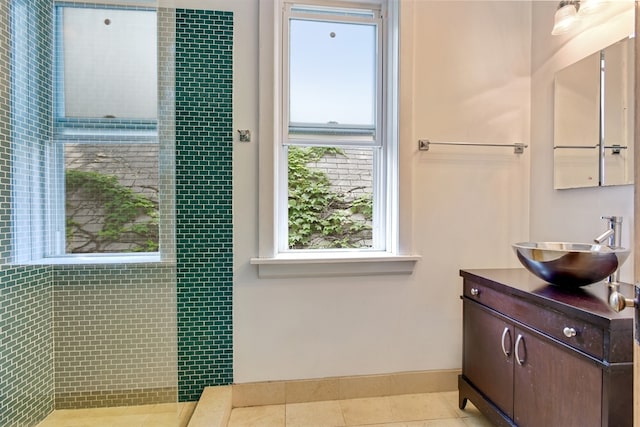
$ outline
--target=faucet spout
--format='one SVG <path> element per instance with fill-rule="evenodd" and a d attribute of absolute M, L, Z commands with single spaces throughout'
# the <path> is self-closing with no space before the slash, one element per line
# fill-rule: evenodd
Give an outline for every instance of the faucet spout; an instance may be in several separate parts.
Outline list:
<path fill-rule="evenodd" d="M 602 244 L 603 242 L 611 237 L 615 234 L 614 229 L 609 229 L 607 230 L 599 236 L 594 239 L 594 242 L 598 244 Z"/>
<path fill-rule="evenodd" d="M 606 231 L 594 239 L 596 243 L 600 244 L 608 239 L 608 245 L 614 247 L 621 247 L 621 227 L 623 218 L 620 216 L 604 216 L 600 218 L 607 221 L 608 227 Z M 610 284 L 618 284 L 620 273 L 619 268 L 607 279 Z M 611 305 L 613 308 L 613 303 Z"/>

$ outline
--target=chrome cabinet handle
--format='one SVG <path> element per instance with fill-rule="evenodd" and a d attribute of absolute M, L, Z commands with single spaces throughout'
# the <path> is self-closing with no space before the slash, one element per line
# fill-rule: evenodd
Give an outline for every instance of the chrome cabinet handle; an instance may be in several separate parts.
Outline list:
<path fill-rule="evenodd" d="M 525 359 L 520 357 L 519 350 L 520 343 L 523 342 L 524 337 L 520 334 L 518 334 L 515 345 L 515 354 L 516 362 L 521 366 L 525 363 Z"/>
<path fill-rule="evenodd" d="M 471 288 L 470 292 L 472 296 L 478 296 L 480 292 L 479 289 L 475 288 Z"/>
<path fill-rule="evenodd" d="M 566 327 L 563 329 L 563 333 L 567 338 L 571 338 L 576 336 L 577 334 L 577 332 L 575 328 L 571 327 Z"/>
<path fill-rule="evenodd" d="M 502 334 L 501 341 L 501 345 L 503 354 L 507 357 L 511 356 L 510 355 L 511 342 L 511 336 L 509 327 L 505 327 L 505 328 Z M 509 337 L 509 348 L 508 350 L 505 346 L 505 338 L 508 333 Z"/>

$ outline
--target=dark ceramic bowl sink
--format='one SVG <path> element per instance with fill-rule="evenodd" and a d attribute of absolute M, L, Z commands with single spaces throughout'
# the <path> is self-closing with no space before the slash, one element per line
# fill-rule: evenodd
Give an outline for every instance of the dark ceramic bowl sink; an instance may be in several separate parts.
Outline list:
<path fill-rule="evenodd" d="M 519 260 L 527 270 L 542 279 L 555 285 L 567 287 L 579 287 L 602 281 L 616 271 L 626 260 L 630 251 L 625 248 L 596 244 L 557 242 L 524 242 L 512 244 Z"/>

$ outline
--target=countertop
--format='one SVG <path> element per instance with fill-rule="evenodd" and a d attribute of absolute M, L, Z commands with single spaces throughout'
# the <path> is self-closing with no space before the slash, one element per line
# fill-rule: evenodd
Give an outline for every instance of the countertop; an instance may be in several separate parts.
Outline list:
<path fill-rule="evenodd" d="M 576 288 L 565 288 L 550 284 L 539 278 L 523 268 L 515 268 L 513 269 L 466 269 L 460 270 L 460 275 L 465 278 L 507 294 L 522 298 L 545 307 L 550 307 L 611 329 L 632 329 L 634 310 L 629 308 L 617 313 L 608 306 L 608 284 L 603 282 Z M 634 286 L 626 283 L 620 283 L 620 292 L 630 299 L 634 297 Z"/>

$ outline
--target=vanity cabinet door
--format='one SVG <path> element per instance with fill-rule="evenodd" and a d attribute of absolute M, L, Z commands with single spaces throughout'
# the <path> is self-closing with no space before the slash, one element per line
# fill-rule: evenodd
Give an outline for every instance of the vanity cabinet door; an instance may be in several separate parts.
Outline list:
<path fill-rule="evenodd" d="M 463 308 L 464 312 L 463 317 L 464 328 L 463 341 L 463 372 L 465 377 L 500 409 L 512 419 L 514 402 L 513 383 L 514 366 L 513 351 L 515 337 L 513 324 L 504 320 L 476 303 L 464 301 Z"/>
<path fill-rule="evenodd" d="M 574 355 L 569 351 L 556 346 L 537 336 L 517 328 L 515 332 L 514 363 L 514 421 L 520 427 L 558 426 L 567 427 L 586 427 L 602 425 L 602 370 L 593 363 Z"/>

